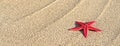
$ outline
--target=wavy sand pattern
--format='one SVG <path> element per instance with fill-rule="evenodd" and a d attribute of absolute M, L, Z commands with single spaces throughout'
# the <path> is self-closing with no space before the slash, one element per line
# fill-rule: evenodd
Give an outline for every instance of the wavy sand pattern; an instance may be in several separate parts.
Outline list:
<path fill-rule="evenodd" d="M 0 46 L 109 46 L 120 46 L 120 30 L 120 26 L 119 22 L 120 18 L 120 1 L 118 0 L 81 0 L 28 0 L 1 0 L 0 3 L 0 28 Z M 74 23 L 76 21 L 82 21 L 86 22 L 90 21 L 95 20 L 98 22 L 97 23 L 95 26 L 103 30 L 101 33 L 89 32 L 89 35 L 87 39 L 84 38 L 81 32 L 72 32 L 68 30 L 70 28 L 75 26 Z"/>

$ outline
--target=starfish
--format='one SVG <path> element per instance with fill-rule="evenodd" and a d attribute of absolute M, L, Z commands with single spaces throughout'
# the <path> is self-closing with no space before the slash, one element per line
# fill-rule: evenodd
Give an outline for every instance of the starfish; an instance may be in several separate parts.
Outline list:
<path fill-rule="evenodd" d="M 78 22 L 76 22 L 77 26 L 78 27 L 72 28 L 69 30 L 78 31 L 83 31 L 84 37 L 87 38 L 88 36 L 88 31 L 91 30 L 96 32 L 100 32 L 101 30 L 92 26 L 94 23 L 95 25 L 95 21 L 88 22 L 86 23 L 76 21 Z"/>

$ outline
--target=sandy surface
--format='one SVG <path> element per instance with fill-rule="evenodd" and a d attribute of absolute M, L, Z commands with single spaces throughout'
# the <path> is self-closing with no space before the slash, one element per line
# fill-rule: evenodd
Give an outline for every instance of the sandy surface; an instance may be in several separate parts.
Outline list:
<path fill-rule="evenodd" d="M 0 0 L 0 46 L 120 46 L 120 9 L 120 0 Z M 102 30 L 102 32 L 100 33 L 98 33 L 90 31 L 89 34 L 88 38 L 86 39 L 81 32 L 74 32 L 67 30 L 70 28 L 75 27 L 75 21 L 80 21 L 87 22 L 92 21 L 94 20 L 98 22 L 93 26 L 95 26 Z"/>

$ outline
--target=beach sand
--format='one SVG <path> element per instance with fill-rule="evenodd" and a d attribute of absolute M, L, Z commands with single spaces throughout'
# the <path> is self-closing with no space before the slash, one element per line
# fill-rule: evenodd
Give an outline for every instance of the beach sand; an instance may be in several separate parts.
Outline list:
<path fill-rule="evenodd" d="M 0 46 L 120 46 L 120 12 L 120 0 L 0 0 Z M 67 29 L 69 29 L 73 27 L 75 27 L 75 21 L 80 21 L 84 22 L 95 21 L 97 22 L 94 26 L 102 30 L 100 33 L 96 32 L 89 31 L 89 33 L 88 38 L 85 38 L 81 32 L 78 31 L 74 32 Z"/>

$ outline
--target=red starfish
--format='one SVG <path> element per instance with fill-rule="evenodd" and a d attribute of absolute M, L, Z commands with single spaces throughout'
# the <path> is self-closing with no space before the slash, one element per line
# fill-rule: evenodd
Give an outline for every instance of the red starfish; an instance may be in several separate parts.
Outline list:
<path fill-rule="evenodd" d="M 77 20 L 76 24 L 78 24 L 78 27 L 76 27 L 69 30 L 79 31 L 83 30 L 83 32 L 86 39 L 88 35 L 88 33 L 89 29 L 90 30 L 98 32 L 102 31 L 101 30 L 96 28 L 92 26 L 95 22 L 96 21 L 86 22 L 88 23 L 78 22 Z"/>

